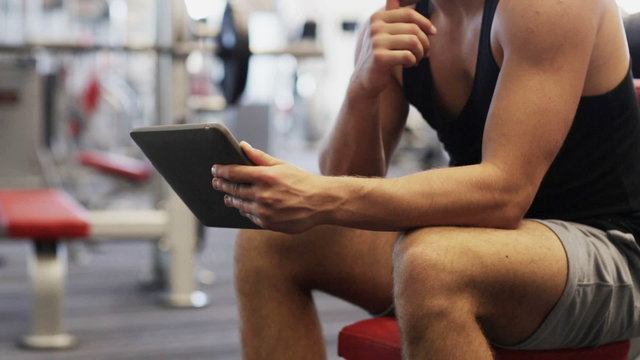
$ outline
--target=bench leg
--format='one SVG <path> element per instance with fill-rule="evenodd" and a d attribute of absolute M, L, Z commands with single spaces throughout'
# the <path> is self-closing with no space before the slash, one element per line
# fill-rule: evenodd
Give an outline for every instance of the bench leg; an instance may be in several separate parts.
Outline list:
<path fill-rule="evenodd" d="M 203 292 L 198 290 L 198 286 L 195 275 L 197 264 L 197 253 L 196 249 L 198 236 L 198 223 L 196 219 L 175 193 L 171 192 L 167 208 L 169 215 L 169 224 L 166 235 L 160 240 L 160 247 L 166 248 L 169 252 L 168 294 L 166 300 L 167 306 L 181 308 L 200 308 L 209 305 L 208 296 Z"/>
<path fill-rule="evenodd" d="M 34 249 L 35 253 L 30 262 L 29 270 L 32 283 L 33 295 L 33 302 L 31 326 L 31 333 L 23 337 L 20 342 L 21 346 L 33 349 L 66 349 L 76 346 L 76 341 L 73 336 L 64 332 L 63 318 L 64 296 L 64 291 L 66 275 L 66 251 L 65 246 L 55 241 L 49 242 L 34 242 Z"/>

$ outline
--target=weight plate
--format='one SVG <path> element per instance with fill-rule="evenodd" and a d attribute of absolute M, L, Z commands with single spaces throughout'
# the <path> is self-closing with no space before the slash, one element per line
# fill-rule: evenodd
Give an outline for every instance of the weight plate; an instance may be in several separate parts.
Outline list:
<path fill-rule="evenodd" d="M 224 75 L 221 86 L 225 98 L 228 104 L 233 104 L 237 103 L 246 86 L 249 64 L 250 53 L 248 30 L 246 21 L 235 11 L 228 1 L 224 12 L 221 26 L 221 30 L 218 36 L 218 51 L 217 55 L 222 59 L 224 66 Z"/>

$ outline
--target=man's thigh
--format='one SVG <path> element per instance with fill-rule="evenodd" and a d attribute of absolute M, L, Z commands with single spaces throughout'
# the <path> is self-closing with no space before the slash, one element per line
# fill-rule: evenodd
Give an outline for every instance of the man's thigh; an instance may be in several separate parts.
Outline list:
<path fill-rule="evenodd" d="M 265 269 L 265 272 L 274 271 L 282 275 L 284 281 L 287 277 L 306 290 L 319 290 L 338 297 L 357 305 L 372 313 L 377 313 L 388 309 L 393 302 L 392 295 L 392 258 L 393 248 L 399 236 L 397 232 L 377 232 L 333 226 L 320 226 L 302 234 L 290 235 L 262 230 L 244 230 L 240 232 L 236 247 L 236 267 L 241 270 L 248 267 Z"/>
<path fill-rule="evenodd" d="M 471 295 L 475 303 L 476 315 L 483 330 L 490 340 L 502 344 L 518 343 L 531 335 L 540 325 L 562 295 L 568 275 L 567 258 L 562 244 L 556 235 L 547 227 L 534 221 L 524 221 L 518 229 L 510 230 L 463 227 L 447 227 L 425 228 L 408 233 L 398 244 L 397 253 L 414 252 L 413 259 L 425 257 L 425 274 L 436 269 L 449 278 L 454 274 L 455 278 L 451 280 Z M 430 290 L 428 284 L 421 296 L 428 300 Z"/>
<path fill-rule="evenodd" d="M 632 235 L 616 231 L 603 231 L 583 224 L 554 220 L 525 221 L 520 228 L 513 230 L 466 228 L 435 228 L 418 230 L 405 237 L 397 246 L 431 253 L 428 257 L 441 257 L 440 263 L 449 264 L 447 269 L 475 293 L 478 300 L 477 317 L 489 340 L 501 346 L 519 349 L 548 349 L 586 347 L 617 341 L 640 335 L 640 292 L 637 285 L 640 280 L 640 248 Z"/>

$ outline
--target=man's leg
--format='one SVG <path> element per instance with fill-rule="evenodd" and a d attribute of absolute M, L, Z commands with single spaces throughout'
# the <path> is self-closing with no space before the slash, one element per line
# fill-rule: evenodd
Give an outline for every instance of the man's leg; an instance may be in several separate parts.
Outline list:
<path fill-rule="evenodd" d="M 325 359 L 325 351 L 321 330 L 311 295 L 311 290 L 320 290 L 351 302 L 373 312 L 383 311 L 392 304 L 392 258 L 393 248 L 398 238 L 398 233 L 373 232 L 329 226 L 316 228 L 304 234 L 292 236 L 264 231 L 241 231 L 236 242 L 236 286 L 239 303 L 243 356 L 244 360 L 265 359 Z"/>
<path fill-rule="evenodd" d="M 519 229 L 513 230 L 447 227 L 422 229 L 406 234 L 396 247 L 394 254 L 394 295 L 397 315 L 403 337 L 405 359 L 492 359 L 487 339 L 502 344 L 513 344 L 522 341 L 536 330 L 559 299 L 564 289 L 567 276 L 567 261 L 563 246 L 554 233 L 542 224 L 525 220 Z"/>

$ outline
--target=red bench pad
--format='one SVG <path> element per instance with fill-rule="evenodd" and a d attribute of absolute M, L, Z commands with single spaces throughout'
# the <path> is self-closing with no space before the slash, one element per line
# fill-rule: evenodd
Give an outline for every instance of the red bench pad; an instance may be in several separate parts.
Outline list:
<path fill-rule="evenodd" d="M 0 191 L 0 228 L 5 236 L 16 238 L 28 238 L 40 240 L 55 240 L 59 238 L 76 238 L 88 236 L 89 230 L 89 223 L 87 211 L 63 191 L 54 189 L 5 189 Z"/>
<path fill-rule="evenodd" d="M 94 150 L 83 150 L 78 152 L 77 158 L 80 163 L 84 165 L 93 167 L 103 171 L 123 177 L 131 180 L 143 182 L 149 179 L 152 174 L 153 170 L 152 166 L 148 163 L 144 161 L 122 155 L 113 154 Z"/>
<path fill-rule="evenodd" d="M 401 360 L 401 339 L 395 318 L 385 317 L 365 320 L 347 326 L 339 333 L 338 355 L 348 360 Z M 571 350 L 525 351 L 516 351 L 494 348 L 495 360 L 626 360 L 629 349 L 629 341 L 623 341 L 595 348 Z"/>

